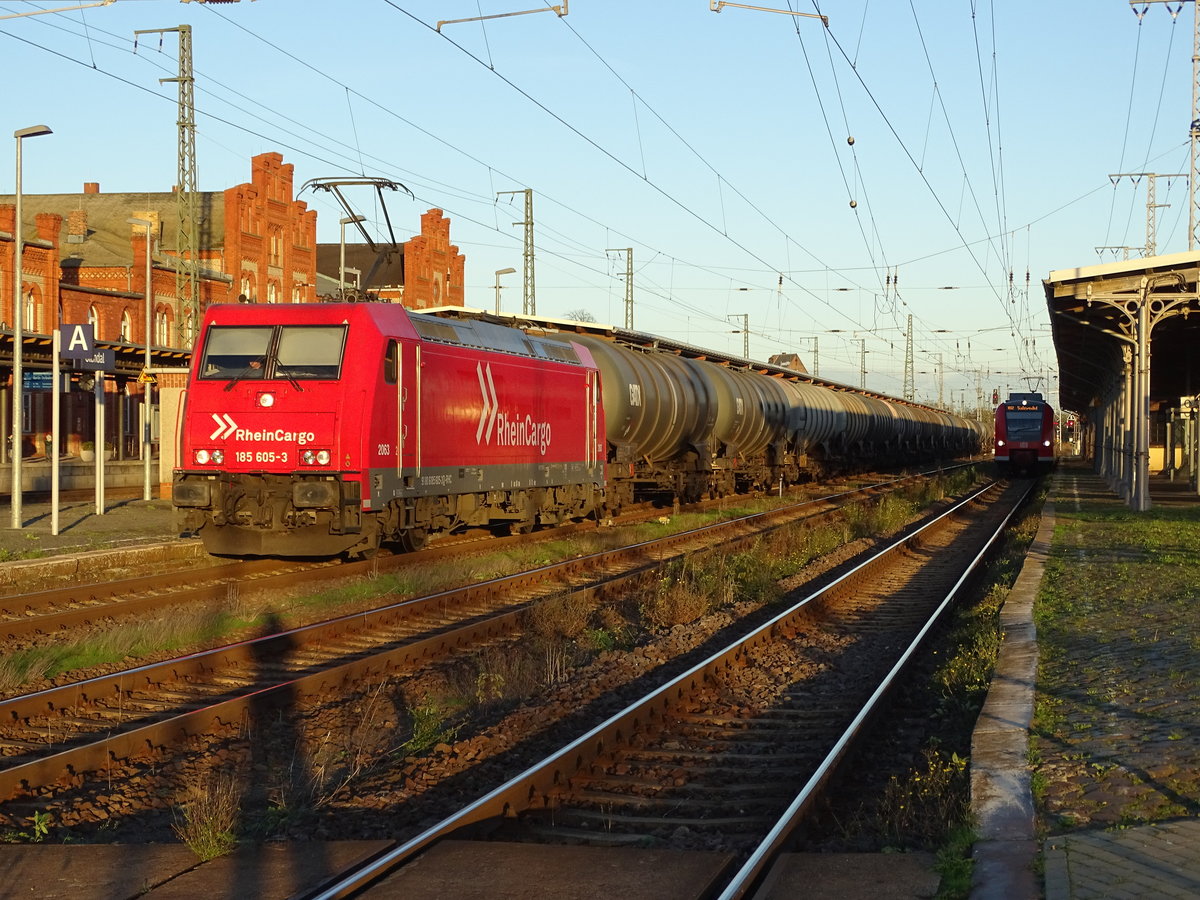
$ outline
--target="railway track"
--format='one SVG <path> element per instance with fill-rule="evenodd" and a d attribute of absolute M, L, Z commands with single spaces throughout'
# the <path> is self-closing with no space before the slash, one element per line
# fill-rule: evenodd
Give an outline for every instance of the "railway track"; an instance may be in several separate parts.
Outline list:
<path fill-rule="evenodd" d="M 594 530 L 594 523 L 582 523 L 518 536 L 468 535 L 445 539 L 418 553 L 383 554 L 369 561 L 330 560 L 303 562 L 262 559 L 237 562 L 227 561 L 200 567 L 178 568 L 98 583 L 74 584 L 43 590 L 0 596 L 0 640 L 32 643 L 77 628 L 133 616 L 142 616 L 167 608 L 220 603 L 235 595 L 243 596 L 256 591 L 287 590 L 303 585 L 308 588 L 321 583 L 391 573 L 451 560 L 482 546 L 490 551 L 530 542 L 543 541 Z M 848 485 L 830 497 L 857 490 L 884 490 L 905 480 L 893 478 L 885 481 L 867 480 L 864 486 Z M 645 507 L 623 517 L 620 524 L 630 524 L 662 515 L 662 510 Z M 709 506 L 719 505 L 720 501 L 710 501 Z"/>
<path fill-rule="evenodd" d="M 989 486 L 732 642 L 501 785 L 337 882 L 308 895 L 328 900 L 370 891 L 370 885 L 404 865 L 440 838 L 483 833 L 501 840 L 730 851 L 736 853 L 741 865 L 723 887 L 722 898 L 746 897 L 807 817 L 840 765 L 886 705 L 887 694 L 1032 489 L 1028 482 L 1007 487 Z"/>
<path fill-rule="evenodd" d="M 604 591 L 680 555 L 717 546 L 733 546 L 762 532 L 818 514 L 846 495 L 793 505 L 619 550 L 599 553 L 513 576 L 416 599 L 207 651 L 0 701 L 0 799 L 35 795 L 57 785 L 78 786 L 92 773 L 178 745 L 190 737 L 240 723 L 251 713 L 271 704 L 273 697 L 335 692 L 381 674 L 408 671 L 437 655 L 494 641 L 518 628 L 520 614 L 538 596 L 570 590 Z M 876 485 L 850 494 L 880 489 Z M 374 561 L 350 565 L 369 567 Z"/>

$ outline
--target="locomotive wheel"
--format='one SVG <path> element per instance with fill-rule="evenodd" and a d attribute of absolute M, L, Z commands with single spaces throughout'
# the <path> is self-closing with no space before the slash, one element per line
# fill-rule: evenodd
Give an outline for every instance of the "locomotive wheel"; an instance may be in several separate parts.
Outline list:
<path fill-rule="evenodd" d="M 422 549 L 427 545 L 429 536 L 427 529 L 419 528 L 412 528 L 401 532 L 399 539 L 399 543 L 402 549 L 407 552 L 414 552 Z"/>
<path fill-rule="evenodd" d="M 347 560 L 364 559 L 372 559 L 378 552 L 379 548 L 378 539 L 365 541 L 356 545 L 345 552 L 345 556 Z"/>

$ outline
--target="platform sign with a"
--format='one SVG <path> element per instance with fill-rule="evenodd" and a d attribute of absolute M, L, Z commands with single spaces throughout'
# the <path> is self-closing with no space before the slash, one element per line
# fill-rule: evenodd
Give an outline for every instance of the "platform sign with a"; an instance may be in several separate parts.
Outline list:
<path fill-rule="evenodd" d="M 95 353 L 95 345 L 94 326 L 90 324 L 61 324 L 60 329 L 61 345 L 60 356 L 65 359 L 85 359 Z"/>

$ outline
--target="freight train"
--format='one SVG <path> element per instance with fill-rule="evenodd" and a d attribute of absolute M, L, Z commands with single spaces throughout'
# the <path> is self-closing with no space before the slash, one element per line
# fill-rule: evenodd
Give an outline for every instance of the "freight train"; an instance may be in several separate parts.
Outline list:
<path fill-rule="evenodd" d="M 1053 467 L 1056 459 L 1055 412 L 1040 393 L 1013 393 L 996 408 L 994 438 L 995 462 L 1002 471 L 1020 474 L 1044 473 Z"/>
<path fill-rule="evenodd" d="M 774 490 L 812 477 L 871 466 L 956 458 L 979 452 L 985 434 L 980 424 L 948 413 L 813 379 L 794 371 L 714 354 L 646 334 L 587 324 L 498 316 L 460 308 L 416 313 L 394 303 L 328 303 L 290 305 L 216 304 L 207 310 L 196 347 L 179 424 L 181 466 L 174 471 L 173 501 L 213 554 L 236 556 L 367 556 L 385 542 L 416 550 L 433 534 L 481 526 L 518 532 L 588 516 L 607 517 L 636 500 L 686 502 L 743 492 Z"/>

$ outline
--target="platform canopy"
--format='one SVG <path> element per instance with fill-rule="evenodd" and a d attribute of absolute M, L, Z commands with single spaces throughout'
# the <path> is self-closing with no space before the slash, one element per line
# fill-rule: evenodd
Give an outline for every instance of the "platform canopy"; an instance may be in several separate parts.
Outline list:
<path fill-rule="evenodd" d="M 1200 250 L 1052 271 L 1044 283 L 1059 366 L 1061 407 L 1081 413 L 1088 422 L 1099 472 L 1106 475 L 1135 509 L 1149 509 L 1148 476 L 1151 417 L 1164 421 L 1170 409 L 1179 407 L 1181 398 L 1200 395 L 1200 306 L 1197 302 L 1197 283 L 1200 278 Z"/>

